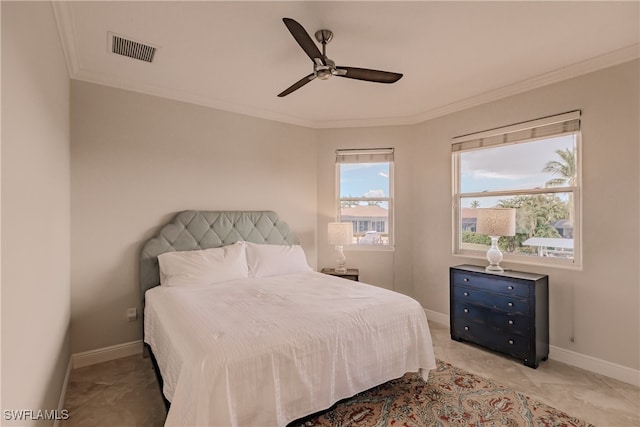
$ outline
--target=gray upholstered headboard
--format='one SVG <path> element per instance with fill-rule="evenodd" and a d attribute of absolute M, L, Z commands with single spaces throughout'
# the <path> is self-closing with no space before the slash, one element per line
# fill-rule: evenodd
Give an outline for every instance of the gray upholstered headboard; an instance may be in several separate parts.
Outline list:
<path fill-rule="evenodd" d="M 177 214 L 172 221 L 161 228 L 157 235 L 146 242 L 142 249 L 140 256 L 140 275 L 141 297 L 144 302 L 145 291 L 160 284 L 159 275 L 158 255 L 166 252 L 204 249 L 225 246 L 240 241 L 245 241 L 265 244 L 299 244 L 299 239 L 290 229 L 287 224 L 279 220 L 277 213 L 270 211 L 184 211 Z"/>

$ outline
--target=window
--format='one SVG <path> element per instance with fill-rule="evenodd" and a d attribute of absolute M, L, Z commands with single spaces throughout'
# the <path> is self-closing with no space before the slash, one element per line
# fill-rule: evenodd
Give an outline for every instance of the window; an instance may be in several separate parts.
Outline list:
<path fill-rule="evenodd" d="M 339 222 L 351 222 L 353 226 L 353 246 L 389 248 L 393 246 L 393 149 L 369 149 L 367 150 L 336 150 L 336 178 L 338 199 L 337 204 L 337 217 Z"/>
<path fill-rule="evenodd" d="M 505 260 L 549 264 L 580 264 L 580 113 L 577 111 L 497 129 L 454 138 L 452 142 L 454 222 L 454 252 L 458 254 L 484 256 L 490 245 L 489 236 L 476 234 L 476 221 L 479 209 L 497 207 L 516 209 L 516 236 L 500 237 L 499 244 Z"/>

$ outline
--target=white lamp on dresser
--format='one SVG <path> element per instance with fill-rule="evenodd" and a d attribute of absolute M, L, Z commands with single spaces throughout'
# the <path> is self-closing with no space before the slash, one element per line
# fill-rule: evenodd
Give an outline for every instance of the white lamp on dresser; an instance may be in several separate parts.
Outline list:
<path fill-rule="evenodd" d="M 516 209 L 512 208 L 485 208 L 483 209 L 477 209 L 476 233 L 490 236 L 491 240 L 491 247 L 487 253 L 487 259 L 490 265 L 485 268 L 486 271 L 501 272 L 505 271 L 499 265 L 503 258 L 502 254 L 498 247 L 498 239 L 502 236 L 514 236 L 516 223 Z"/>

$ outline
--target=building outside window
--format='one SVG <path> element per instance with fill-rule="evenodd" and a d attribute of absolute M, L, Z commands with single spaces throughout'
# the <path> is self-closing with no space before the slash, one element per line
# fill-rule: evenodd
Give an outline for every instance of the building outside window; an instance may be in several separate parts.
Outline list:
<path fill-rule="evenodd" d="M 366 149 L 364 150 L 336 150 L 336 178 L 338 199 L 337 204 L 337 220 L 341 222 L 351 222 L 353 226 L 353 246 L 390 248 L 393 244 L 393 149 Z"/>
<path fill-rule="evenodd" d="M 516 235 L 511 237 L 500 237 L 499 244 L 506 260 L 548 264 L 561 264 L 580 265 L 580 112 L 576 111 L 470 135 L 454 138 L 452 142 L 454 222 L 454 254 L 484 256 L 490 245 L 490 237 L 476 234 L 477 209 L 499 207 L 516 209 Z"/>

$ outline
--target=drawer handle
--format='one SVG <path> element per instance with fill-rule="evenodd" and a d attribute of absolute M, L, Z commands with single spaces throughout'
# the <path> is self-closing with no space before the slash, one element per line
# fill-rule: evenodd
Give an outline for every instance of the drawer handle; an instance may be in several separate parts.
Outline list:
<path fill-rule="evenodd" d="M 508 306 L 511 307 L 513 307 L 514 304 L 512 302 L 508 302 Z"/>
<path fill-rule="evenodd" d="M 468 292 L 464 292 L 463 295 L 465 296 L 469 296 L 469 293 Z"/>
<path fill-rule="evenodd" d="M 514 343 L 514 341 L 510 339 L 509 341 L 508 339 L 508 343 L 511 345 L 515 344 Z"/>
<path fill-rule="evenodd" d="M 514 323 L 514 321 L 512 320 L 508 320 L 508 324 L 511 325 L 515 324 Z"/>
<path fill-rule="evenodd" d="M 468 331 L 469 329 L 468 325 L 467 327 L 466 325 L 464 328 L 465 331 Z"/>
<path fill-rule="evenodd" d="M 468 313 L 469 311 L 470 310 L 466 308 L 462 311 L 464 311 L 464 313 Z"/>
<path fill-rule="evenodd" d="M 464 282 L 468 282 L 470 280 L 468 278 L 464 278 L 463 280 Z"/>
<path fill-rule="evenodd" d="M 509 287 L 508 285 L 508 289 L 510 290 L 513 290 L 514 288 L 514 287 L 510 285 Z"/>

